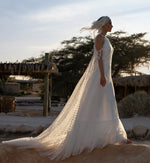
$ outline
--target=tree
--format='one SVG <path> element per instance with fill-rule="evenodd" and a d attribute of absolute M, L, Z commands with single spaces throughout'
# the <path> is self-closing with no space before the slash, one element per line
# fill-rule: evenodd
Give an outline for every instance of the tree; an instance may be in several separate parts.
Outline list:
<path fill-rule="evenodd" d="M 93 38 L 89 36 L 85 36 L 87 37 L 74 37 L 70 40 L 66 40 L 61 43 L 63 47 L 59 50 L 54 50 L 50 52 L 50 58 L 52 62 L 56 63 L 57 66 L 59 70 L 62 74 L 61 76 L 53 76 L 53 94 L 57 94 L 61 95 L 66 96 L 71 94 L 75 86 L 84 72 L 93 54 Z M 142 38 L 146 35 L 146 33 L 142 33 L 134 34 L 127 36 L 126 32 L 118 31 L 107 36 L 110 40 L 114 49 L 112 64 L 112 77 L 122 76 L 122 73 L 127 73 L 131 75 L 136 72 L 135 71 L 135 67 L 142 63 L 146 63 L 146 62 L 150 61 L 150 42 Z M 37 60 L 41 61 L 43 56 L 42 55 L 39 59 L 35 59 L 37 63 Z M 34 61 L 33 57 L 31 61 Z M 29 62 L 30 60 L 26 61 L 24 62 Z"/>
<path fill-rule="evenodd" d="M 57 91 L 59 95 L 61 94 L 66 96 L 70 95 L 74 88 L 74 87 L 83 74 L 86 68 L 87 67 L 93 53 L 93 40 L 92 38 L 88 36 L 89 37 L 74 37 L 70 40 L 66 40 L 62 42 L 62 45 L 65 47 L 60 50 L 56 50 L 50 53 L 51 59 L 52 61 L 56 63 L 59 70 L 62 74 L 61 76 L 57 76 L 53 77 L 53 83 L 55 83 L 55 86 L 52 88 L 56 90 L 52 90 L 55 92 Z"/>
<path fill-rule="evenodd" d="M 142 33 L 134 34 L 127 36 L 125 32 L 119 31 L 118 32 L 112 33 L 109 37 L 114 48 L 114 51 L 112 65 L 112 75 L 113 77 L 120 76 L 123 74 L 121 73 L 126 73 L 130 75 L 134 75 L 132 74 L 137 73 L 135 69 L 139 64 L 148 63 L 149 60 L 150 62 L 150 42 L 142 38 L 146 35 L 146 33 Z"/>

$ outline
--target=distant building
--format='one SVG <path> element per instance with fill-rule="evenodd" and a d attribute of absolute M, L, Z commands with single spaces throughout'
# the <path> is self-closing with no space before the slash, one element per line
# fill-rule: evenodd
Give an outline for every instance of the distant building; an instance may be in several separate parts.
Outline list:
<path fill-rule="evenodd" d="M 17 80 L 17 83 L 21 84 L 20 85 L 20 90 L 24 90 L 28 91 L 28 90 L 36 92 L 34 91 L 40 91 L 40 86 L 42 82 L 41 80 Z"/>
<path fill-rule="evenodd" d="M 144 90 L 148 93 L 150 93 L 150 75 L 141 75 L 139 76 L 133 76 L 121 77 L 113 78 L 114 87 L 115 87 L 116 96 L 117 100 L 121 100 L 124 97 L 139 90 Z"/>
<path fill-rule="evenodd" d="M 5 86 L 6 91 L 8 91 L 12 93 L 19 93 L 20 89 L 20 84 L 15 82 L 7 82 L 6 81 Z"/>

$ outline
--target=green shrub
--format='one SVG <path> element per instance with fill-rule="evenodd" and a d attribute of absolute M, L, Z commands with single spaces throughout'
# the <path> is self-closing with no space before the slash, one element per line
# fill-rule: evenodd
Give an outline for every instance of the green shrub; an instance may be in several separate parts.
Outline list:
<path fill-rule="evenodd" d="M 150 95 L 148 94 L 144 91 L 138 91 L 134 93 L 129 95 L 124 98 L 119 102 L 118 107 L 119 114 L 121 118 L 127 118 L 135 116 L 150 116 Z"/>

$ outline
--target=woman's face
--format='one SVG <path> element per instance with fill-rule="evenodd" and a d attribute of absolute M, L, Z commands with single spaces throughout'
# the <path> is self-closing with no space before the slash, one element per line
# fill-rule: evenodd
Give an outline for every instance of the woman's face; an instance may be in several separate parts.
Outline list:
<path fill-rule="evenodd" d="M 104 27 L 107 32 L 111 32 L 113 26 L 111 20 L 109 20 L 104 26 Z"/>

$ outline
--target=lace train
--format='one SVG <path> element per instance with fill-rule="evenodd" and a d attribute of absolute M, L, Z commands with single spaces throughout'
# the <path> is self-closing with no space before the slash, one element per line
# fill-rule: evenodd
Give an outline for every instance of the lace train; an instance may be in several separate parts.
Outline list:
<path fill-rule="evenodd" d="M 100 74 L 96 55 L 95 46 L 94 47 L 94 53 L 88 66 L 86 70 L 81 78 L 77 84 L 71 96 L 61 112 L 51 125 L 44 131 L 38 136 L 34 138 L 33 137 L 16 139 L 8 141 L 3 141 L 2 143 L 15 145 L 21 148 L 33 148 L 41 153 L 39 154 L 48 156 L 51 160 L 55 159 L 57 160 L 62 159 L 62 160 L 72 155 L 76 155 L 81 153 L 86 147 L 90 153 L 96 146 L 102 148 L 108 144 L 120 142 L 127 139 L 127 136 L 123 126 L 119 118 L 115 96 L 114 88 L 111 76 L 111 62 L 113 51 L 113 49 L 108 39 L 106 37 L 103 48 L 103 58 L 104 70 L 106 77 L 107 81 L 105 87 L 102 87 L 99 82 L 100 78 Z"/>

